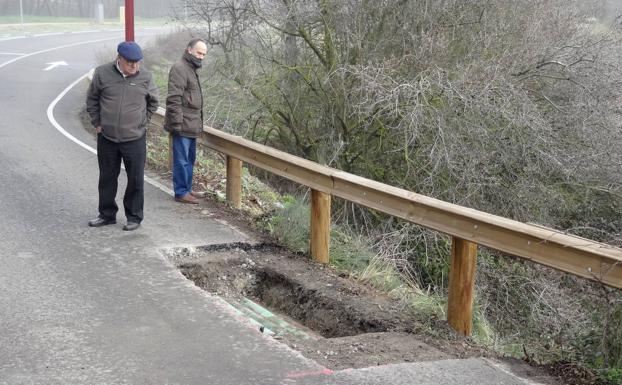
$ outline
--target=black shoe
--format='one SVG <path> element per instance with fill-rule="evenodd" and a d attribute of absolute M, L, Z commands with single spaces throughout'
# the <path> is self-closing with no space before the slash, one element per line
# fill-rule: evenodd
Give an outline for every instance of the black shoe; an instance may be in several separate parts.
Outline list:
<path fill-rule="evenodd" d="M 123 230 L 126 231 L 132 231 L 137 229 L 140 225 L 140 223 L 136 222 L 132 222 L 128 221 L 126 225 L 123 226 Z"/>
<path fill-rule="evenodd" d="M 98 217 L 98 218 L 93 219 L 88 222 L 88 226 L 93 227 L 100 227 L 113 224 L 117 224 L 115 219 L 106 219 Z"/>

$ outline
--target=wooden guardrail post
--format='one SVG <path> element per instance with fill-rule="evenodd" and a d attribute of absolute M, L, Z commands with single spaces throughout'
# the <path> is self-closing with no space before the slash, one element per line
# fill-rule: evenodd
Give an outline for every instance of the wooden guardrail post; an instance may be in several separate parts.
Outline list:
<path fill-rule="evenodd" d="M 452 250 L 449 280 L 448 307 L 448 323 L 459 333 L 466 336 L 471 335 L 472 325 L 472 307 L 476 266 L 477 244 L 456 237 L 452 237 Z"/>
<path fill-rule="evenodd" d="M 316 190 L 312 190 L 311 199 L 311 213 L 310 236 L 310 252 L 314 261 L 325 264 L 329 262 L 330 223 L 331 221 L 331 195 Z"/>
<path fill-rule="evenodd" d="M 226 197 L 227 203 L 233 207 L 238 208 L 241 206 L 241 190 L 242 186 L 241 182 L 242 170 L 242 161 L 227 155 L 226 160 Z"/>

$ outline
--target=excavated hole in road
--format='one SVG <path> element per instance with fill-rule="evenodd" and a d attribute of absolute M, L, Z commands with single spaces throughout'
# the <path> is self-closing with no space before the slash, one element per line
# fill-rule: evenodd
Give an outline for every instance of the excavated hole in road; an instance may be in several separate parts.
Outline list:
<path fill-rule="evenodd" d="M 273 337 L 281 340 L 304 355 L 333 370 L 368 367 L 386 364 L 484 356 L 489 353 L 471 345 L 467 341 L 454 335 L 443 322 L 436 323 L 437 333 L 447 333 L 447 340 L 432 340 L 416 332 L 420 327 L 399 302 L 351 279 L 346 279 L 330 268 L 309 261 L 306 257 L 292 254 L 276 246 L 267 244 L 255 245 L 237 243 L 191 248 L 181 248 L 162 251 L 185 276 L 203 289 L 221 297 L 248 316 L 250 312 L 258 312 L 254 303 L 249 304 L 248 298 L 271 310 L 279 320 L 268 317 L 255 319 L 261 331 L 262 322 L 282 327 L 281 317 L 287 325 L 280 330 L 273 330 Z M 514 363 L 518 371 L 526 369 L 522 366 Z M 266 314 L 259 309 L 258 313 Z"/>
<path fill-rule="evenodd" d="M 237 243 L 201 247 L 164 250 L 164 254 L 178 267 L 185 277 L 192 281 L 199 287 L 224 299 L 257 326 L 259 330 L 272 336 L 305 356 L 333 369 L 359 368 L 386 364 L 446 359 L 455 356 L 444 352 L 465 349 L 460 341 L 447 350 L 438 348 L 428 343 L 429 339 L 417 333 L 421 326 L 404 308 L 403 304 L 367 286 L 341 275 L 330 268 L 310 261 L 307 257 L 293 254 L 277 246 L 267 244 L 255 245 Z"/>
<path fill-rule="evenodd" d="M 291 318 L 326 338 L 353 336 L 365 333 L 375 333 L 389 331 L 409 331 L 408 320 L 403 317 L 400 309 L 394 309 L 389 299 L 371 293 L 362 286 L 340 276 L 327 267 L 308 261 L 305 257 L 290 255 L 279 247 L 267 244 L 255 245 L 236 243 L 190 248 L 180 248 L 165 251 L 166 256 L 179 268 L 183 275 L 208 292 L 221 296 L 232 304 L 249 298 L 275 313 L 284 315 L 284 319 Z"/>

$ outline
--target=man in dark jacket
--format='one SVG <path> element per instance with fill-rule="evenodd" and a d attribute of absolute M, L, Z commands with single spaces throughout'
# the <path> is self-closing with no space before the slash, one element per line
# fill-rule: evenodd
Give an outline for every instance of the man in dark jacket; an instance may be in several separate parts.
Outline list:
<path fill-rule="evenodd" d="M 121 163 L 123 161 L 128 179 L 123 201 L 127 223 L 122 229 L 128 231 L 137 229 L 143 219 L 144 189 L 144 169 L 146 157 L 146 129 L 152 115 L 158 108 L 158 92 L 150 72 L 140 68 L 139 63 L 143 56 L 139 45 L 134 42 L 122 42 L 117 47 L 118 55 L 115 61 L 97 67 L 87 93 L 87 111 L 97 134 L 97 152 L 100 175 L 98 184 L 99 196 L 99 216 L 88 223 L 92 227 L 99 227 L 116 223 L 116 215 L 118 208 L 115 200 Z"/>
<path fill-rule="evenodd" d="M 196 38 L 191 40 L 188 44 L 181 59 L 173 65 L 169 72 L 168 89 L 168 95 L 166 101 L 166 115 L 164 129 L 173 134 L 173 181 L 175 200 L 182 203 L 197 204 L 199 195 L 192 190 L 193 169 L 196 156 L 196 138 L 203 132 L 203 99 L 201 85 L 197 71 L 202 65 L 202 61 L 207 51 L 207 46 L 204 40 Z"/>

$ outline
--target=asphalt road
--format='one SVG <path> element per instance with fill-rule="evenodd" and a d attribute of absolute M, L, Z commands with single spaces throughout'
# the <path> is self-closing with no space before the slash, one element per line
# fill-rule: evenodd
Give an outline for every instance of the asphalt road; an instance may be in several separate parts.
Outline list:
<path fill-rule="evenodd" d="M 252 237 L 230 226 L 206 218 L 199 209 L 174 203 L 165 186 L 146 184 L 145 220 L 139 230 L 125 233 L 121 228 L 124 222 L 121 209 L 117 225 L 96 229 L 87 227 L 87 221 L 97 215 L 97 160 L 92 150 L 96 142 L 81 128 L 77 114 L 84 102 L 85 80 L 74 82 L 103 60 L 114 58 L 116 44 L 123 39 L 123 31 L 62 34 L 0 41 L 0 384 L 236 384 L 520 384 L 525 382 L 480 359 L 454 360 L 334 372 L 307 359 L 260 332 L 217 297 L 206 294 L 188 281 L 158 252 L 163 248 L 244 241 L 253 242 Z M 146 43 L 157 34 L 155 30 L 136 30 L 137 41 Z M 125 187 L 123 183 L 119 189 L 118 203 Z M 52 66 L 55 61 L 68 64 Z"/>

